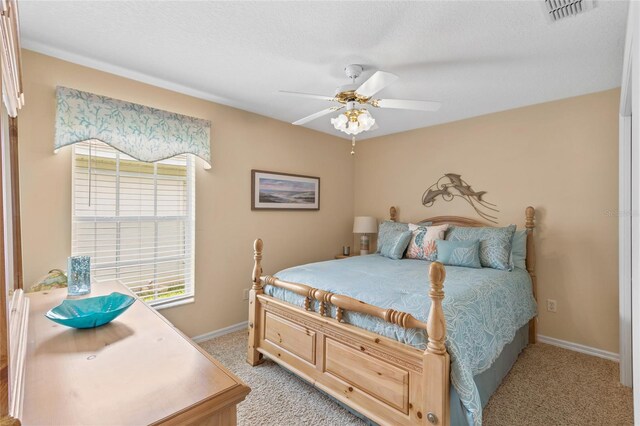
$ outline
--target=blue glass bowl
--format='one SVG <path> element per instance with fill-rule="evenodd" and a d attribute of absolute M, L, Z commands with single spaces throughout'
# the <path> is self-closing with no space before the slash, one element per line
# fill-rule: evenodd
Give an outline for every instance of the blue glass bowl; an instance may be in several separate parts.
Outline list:
<path fill-rule="evenodd" d="M 109 295 L 74 300 L 70 299 L 65 300 L 59 305 L 48 311 L 45 315 L 47 318 L 57 323 L 70 327 L 82 329 L 98 327 L 108 323 L 117 317 L 129 308 L 135 301 L 134 297 L 117 292 L 114 292 Z"/>

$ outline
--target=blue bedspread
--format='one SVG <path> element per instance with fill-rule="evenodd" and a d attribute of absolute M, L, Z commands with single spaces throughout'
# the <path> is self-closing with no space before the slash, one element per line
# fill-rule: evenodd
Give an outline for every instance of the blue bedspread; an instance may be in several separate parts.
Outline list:
<path fill-rule="evenodd" d="M 536 313 L 536 303 L 533 299 L 530 276 L 526 271 L 516 268 L 512 271 L 504 271 L 487 268 L 477 269 L 447 266 L 444 287 L 445 295 L 443 307 L 447 324 L 447 335 L 446 344 L 452 360 L 451 381 L 467 411 L 470 424 L 478 425 L 482 424 L 482 406 L 473 376 L 487 370 L 500 354 L 504 346 L 513 339 L 517 330 L 528 322 Z M 294 267 L 281 271 L 274 275 L 283 280 L 301 283 L 332 292 L 349 296 L 379 307 L 390 308 L 410 313 L 416 318 L 426 322 L 431 302 L 428 296 L 429 283 L 428 274 L 429 262 L 411 259 L 393 260 L 374 254 L 366 256 L 358 256 L 340 260 L 315 263 Z M 424 350 L 427 338 L 425 330 L 405 329 L 367 315 L 345 311 L 344 318 L 345 322 Z M 264 293 L 299 306 L 303 305 L 303 298 L 291 292 L 267 285 Z M 330 314 L 335 317 L 335 307 Z"/>

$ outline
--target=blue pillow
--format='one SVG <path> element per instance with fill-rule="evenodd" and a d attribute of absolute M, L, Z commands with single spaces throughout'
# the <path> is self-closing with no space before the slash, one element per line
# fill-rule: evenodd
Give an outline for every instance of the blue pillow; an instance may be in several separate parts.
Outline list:
<path fill-rule="evenodd" d="M 464 240 L 458 241 L 436 240 L 437 250 L 437 260 L 445 265 L 475 268 L 481 268 L 482 266 L 480 260 L 480 240 Z"/>
<path fill-rule="evenodd" d="M 501 270 L 512 270 L 510 259 L 512 239 L 516 226 L 512 225 L 503 228 L 481 227 L 454 227 L 447 232 L 446 240 L 452 241 L 475 240 L 480 240 L 480 260 L 483 267 L 488 267 Z"/>
<path fill-rule="evenodd" d="M 385 243 L 381 248 L 380 254 L 391 259 L 401 259 L 408 245 L 412 235 L 412 233 L 408 230 L 404 231 L 398 231 L 390 232 L 387 236 Z"/>
<path fill-rule="evenodd" d="M 400 232 L 408 231 L 408 224 L 404 223 L 389 221 L 383 221 L 379 226 L 377 245 L 377 253 L 381 253 L 382 248 L 389 239 L 392 234 L 399 231 Z"/>
<path fill-rule="evenodd" d="M 511 265 L 516 268 L 526 270 L 526 258 L 527 230 L 515 230 L 512 240 L 511 257 Z"/>

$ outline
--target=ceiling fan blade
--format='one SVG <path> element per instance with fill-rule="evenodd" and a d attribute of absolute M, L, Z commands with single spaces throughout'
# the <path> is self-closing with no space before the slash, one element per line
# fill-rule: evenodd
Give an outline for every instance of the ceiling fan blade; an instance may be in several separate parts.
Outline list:
<path fill-rule="evenodd" d="M 300 125 L 305 124 L 311 121 L 326 115 L 344 108 L 344 106 L 334 106 L 315 113 L 296 121 L 291 124 L 296 125 Z"/>
<path fill-rule="evenodd" d="M 294 96 L 307 98 L 314 99 L 330 101 L 334 101 L 335 99 L 334 97 L 321 95 L 311 94 L 299 92 L 285 91 L 280 90 L 279 93 Z"/>
<path fill-rule="evenodd" d="M 399 77 L 394 74 L 387 72 L 381 71 L 377 71 L 356 90 L 356 94 L 365 98 L 369 98 L 387 86 L 396 81 Z"/>
<path fill-rule="evenodd" d="M 414 110 L 431 111 L 435 111 L 439 110 L 442 104 L 440 102 L 430 101 L 407 100 L 389 99 L 380 99 L 372 102 L 373 105 L 381 108 L 404 109 Z"/>

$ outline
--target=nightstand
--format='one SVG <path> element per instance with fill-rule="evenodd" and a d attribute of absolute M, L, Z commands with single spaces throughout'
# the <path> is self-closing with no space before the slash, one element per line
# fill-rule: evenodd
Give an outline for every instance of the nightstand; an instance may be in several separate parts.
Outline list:
<path fill-rule="evenodd" d="M 356 254 L 351 254 L 347 256 L 342 254 L 337 254 L 339 255 L 335 255 L 335 259 L 342 259 L 350 257 L 357 256 Z"/>

